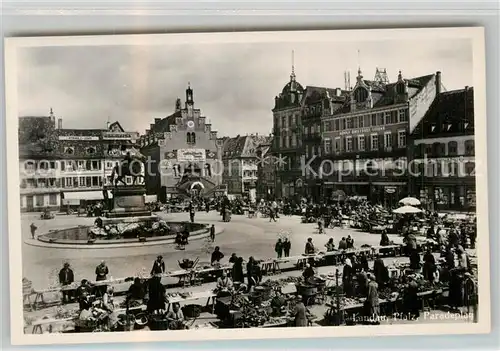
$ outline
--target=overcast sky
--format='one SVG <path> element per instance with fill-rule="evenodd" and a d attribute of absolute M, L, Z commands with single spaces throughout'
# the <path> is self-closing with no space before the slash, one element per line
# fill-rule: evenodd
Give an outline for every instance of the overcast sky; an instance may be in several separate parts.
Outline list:
<path fill-rule="evenodd" d="M 272 126 L 272 111 L 275 97 L 289 80 L 292 48 L 295 53 L 295 71 L 299 82 L 304 86 L 344 87 L 344 70 L 351 70 L 351 85 L 354 85 L 358 62 L 366 79 L 373 79 L 376 67 L 386 68 L 391 82 L 395 81 L 399 70 L 408 78 L 429 74 L 441 71 L 443 84 L 448 91 L 473 85 L 471 40 L 463 39 L 420 40 L 343 43 L 335 42 L 331 44 L 317 43 L 208 44 L 172 46 L 100 46 L 44 47 L 20 49 L 18 66 L 19 78 L 19 115 L 46 115 L 52 106 L 56 117 L 62 117 L 64 128 L 104 128 L 109 116 L 110 122 L 118 120 L 126 130 L 143 132 L 155 118 L 162 118 L 172 113 L 177 96 L 184 100 L 186 85 L 189 81 L 194 91 L 195 104 L 209 120 L 221 136 L 251 133 L 268 134 Z"/>

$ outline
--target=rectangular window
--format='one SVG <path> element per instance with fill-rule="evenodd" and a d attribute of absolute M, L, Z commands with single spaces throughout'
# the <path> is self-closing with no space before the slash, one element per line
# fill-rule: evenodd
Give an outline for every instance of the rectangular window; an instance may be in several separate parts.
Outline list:
<path fill-rule="evenodd" d="M 65 171 L 65 164 L 66 166 L 65 161 L 60 161 L 60 165 L 61 171 Z"/>
<path fill-rule="evenodd" d="M 398 131 L 398 145 L 401 149 L 402 148 L 406 147 L 406 131 L 402 130 L 403 131 Z"/>
<path fill-rule="evenodd" d="M 405 122 L 407 121 L 406 114 L 406 110 L 403 109 L 398 111 L 398 119 L 401 124 L 401 122 Z"/>
<path fill-rule="evenodd" d="M 359 116 L 358 119 L 359 128 L 365 127 L 364 126 L 364 116 Z"/>
<path fill-rule="evenodd" d="M 324 143 L 324 148 L 325 154 L 330 154 L 332 150 L 332 140 L 329 138 L 325 138 Z"/>
<path fill-rule="evenodd" d="M 371 117 L 371 126 L 377 126 L 377 114 L 372 114 Z"/>
<path fill-rule="evenodd" d="M 398 112 L 396 111 L 391 111 L 391 124 L 395 124 L 398 123 Z"/>
<path fill-rule="evenodd" d="M 69 188 L 73 187 L 73 182 L 72 184 L 73 178 L 69 177 L 67 177 L 63 179 L 65 179 L 65 187 Z"/>
<path fill-rule="evenodd" d="M 365 136 L 363 135 L 359 135 L 358 138 L 358 147 L 359 151 L 365 151 Z"/>
<path fill-rule="evenodd" d="M 55 194 L 49 194 L 49 205 L 54 206 L 58 205 L 57 204 L 57 195 Z"/>
<path fill-rule="evenodd" d="M 353 143 L 352 136 L 347 136 L 346 139 L 346 151 L 348 152 L 352 152 L 353 150 Z"/>
<path fill-rule="evenodd" d="M 385 112 L 384 115 L 385 119 L 385 123 L 386 125 L 391 124 L 391 112 Z"/>
<path fill-rule="evenodd" d="M 73 185 L 74 187 L 78 187 L 79 186 L 78 177 L 74 177 L 72 178 L 73 180 Z"/>
<path fill-rule="evenodd" d="M 337 119 L 335 121 L 335 131 L 341 130 L 340 129 L 340 121 L 341 120 Z"/>
<path fill-rule="evenodd" d="M 352 128 L 353 127 L 354 128 L 358 128 L 359 122 L 359 117 L 354 117 L 352 118 L 353 124 Z"/>
<path fill-rule="evenodd" d="M 340 137 L 336 137 L 335 140 L 335 152 L 340 152 L 341 150 L 341 139 Z"/>
<path fill-rule="evenodd" d="M 324 128 L 325 132 L 329 132 L 331 128 L 331 122 L 329 121 L 325 121 L 324 126 Z"/>
<path fill-rule="evenodd" d="M 342 121 L 342 129 L 344 130 L 348 129 L 347 118 L 343 118 Z"/>
<path fill-rule="evenodd" d="M 384 125 L 384 114 L 382 113 L 378 113 L 377 116 L 377 125 Z"/>
<path fill-rule="evenodd" d="M 353 118 L 346 118 L 346 128 L 348 129 L 352 129 L 353 127 Z"/>
<path fill-rule="evenodd" d="M 79 177 L 79 187 L 84 187 L 86 186 L 85 181 L 85 177 Z"/>
<path fill-rule="evenodd" d="M 371 137 L 371 150 L 378 150 L 379 146 L 378 134 L 372 134 Z"/>
<path fill-rule="evenodd" d="M 286 123 L 287 121 L 286 116 L 283 116 L 281 120 L 281 126 L 282 128 L 286 128 Z"/>
<path fill-rule="evenodd" d="M 390 132 L 386 132 L 385 134 L 384 132 L 384 148 L 387 149 L 391 148 L 392 146 L 392 134 Z"/>

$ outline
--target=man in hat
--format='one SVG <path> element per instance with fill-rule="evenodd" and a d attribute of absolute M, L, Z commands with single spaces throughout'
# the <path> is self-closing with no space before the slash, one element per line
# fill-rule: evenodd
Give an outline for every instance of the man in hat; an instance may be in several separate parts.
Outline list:
<path fill-rule="evenodd" d="M 380 324 L 378 319 L 380 312 L 379 300 L 378 293 L 378 285 L 375 277 L 371 272 L 368 275 L 369 284 L 368 282 L 368 292 L 366 302 L 367 313 L 367 317 L 372 318 L 375 324 Z"/>
<path fill-rule="evenodd" d="M 63 287 L 70 284 L 74 282 L 74 274 L 68 262 L 65 262 L 63 268 L 60 270 L 59 275 L 59 282 Z M 64 304 L 70 301 L 70 291 L 68 290 L 64 290 L 63 288 L 62 293 L 63 297 L 62 298 L 63 304 Z"/>

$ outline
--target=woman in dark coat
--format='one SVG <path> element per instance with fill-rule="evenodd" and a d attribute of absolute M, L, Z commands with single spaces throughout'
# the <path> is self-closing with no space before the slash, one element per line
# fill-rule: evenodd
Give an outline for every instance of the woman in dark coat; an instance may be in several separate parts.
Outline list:
<path fill-rule="evenodd" d="M 385 285 L 388 280 L 388 270 L 383 261 L 379 256 L 377 256 L 374 262 L 374 272 L 375 280 L 380 288 L 381 288 Z"/>
<path fill-rule="evenodd" d="M 238 282 L 242 283 L 244 282 L 243 265 L 243 258 L 241 257 L 237 257 L 233 265 L 232 270 L 232 276 L 233 282 Z"/>
<path fill-rule="evenodd" d="M 420 305 L 418 295 L 418 284 L 412 279 L 407 286 L 404 291 L 403 300 L 403 305 L 405 312 L 409 314 L 413 318 L 418 318 L 420 313 Z"/>
<path fill-rule="evenodd" d="M 423 258 L 424 263 L 423 266 L 423 273 L 424 279 L 432 282 L 434 279 L 434 273 L 436 269 L 436 264 L 435 259 L 430 250 L 429 251 L 428 249 Z"/>
<path fill-rule="evenodd" d="M 150 279 L 148 289 L 148 295 L 147 309 L 150 313 L 156 310 L 165 310 L 165 295 L 166 291 L 164 286 L 161 283 L 161 278 L 156 276 Z"/>
<path fill-rule="evenodd" d="M 355 271 L 349 258 L 346 258 L 345 263 L 343 270 L 342 280 L 344 293 L 347 297 L 352 297 L 353 295 L 353 279 L 355 272 Z"/>

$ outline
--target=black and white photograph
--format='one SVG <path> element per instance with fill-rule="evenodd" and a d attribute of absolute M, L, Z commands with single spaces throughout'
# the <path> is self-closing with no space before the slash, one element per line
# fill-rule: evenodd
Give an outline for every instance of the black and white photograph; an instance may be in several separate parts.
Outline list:
<path fill-rule="evenodd" d="M 5 40 L 10 291 L 12 343 L 35 344 L 317 337 L 379 335 L 486 333 L 490 328 L 489 254 L 484 33 L 482 28 L 444 28 L 113 35 L 9 38 Z"/>

